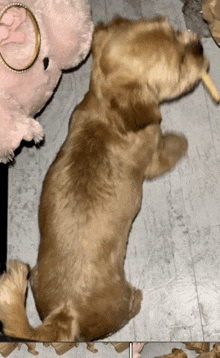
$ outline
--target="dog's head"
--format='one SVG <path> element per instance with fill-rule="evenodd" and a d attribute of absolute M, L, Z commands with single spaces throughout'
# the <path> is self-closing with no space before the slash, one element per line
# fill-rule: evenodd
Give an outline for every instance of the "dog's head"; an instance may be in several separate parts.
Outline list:
<path fill-rule="evenodd" d="M 208 60 L 203 54 L 203 48 L 196 35 L 188 32 L 182 33 L 174 30 L 164 18 L 160 17 L 152 20 L 143 19 L 135 21 L 118 18 L 112 21 L 109 26 L 98 25 L 94 32 L 92 50 L 94 60 L 91 81 L 91 87 L 102 101 L 106 101 L 110 109 L 121 116 L 125 130 L 137 130 L 144 127 L 149 123 L 160 122 L 161 118 L 158 103 L 175 98 L 193 89 L 209 66 Z"/>

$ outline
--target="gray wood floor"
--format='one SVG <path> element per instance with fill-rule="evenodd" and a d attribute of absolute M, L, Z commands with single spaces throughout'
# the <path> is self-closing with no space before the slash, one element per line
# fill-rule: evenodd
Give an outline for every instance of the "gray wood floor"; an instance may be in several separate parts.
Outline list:
<path fill-rule="evenodd" d="M 142 289 L 144 295 L 141 312 L 124 328 L 108 340 L 115 341 L 199 341 L 219 340 L 220 326 L 220 199 L 220 108 L 214 104 L 201 84 L 193 93 L 176 102 L 162 106 L 163 119 L 162 130 L 171 130 L 182 133 L 188 138 L 189 144 L 188 155 L 172 172 L 153 182 L 145 182 L 142 209 L 134 223 L 130 237 L 125 265 L 127 279 L 135 286 Z M 9 170 L 9 235 L 8 244 L 9 258 L 16 258 L 26 262 L 33 266 L 36 262 L 39 237 L 37 218 L 37 213 L 42 182 L 45 174 L 67 134 L 69 117 L 75 105 L 81 101 L 88 88 L 91 65 L 91 58 L 76 72 L 64 74 L 59 87 L 52 101 L 42 114 L 39 119 L 45 130 L 45 145 L 39 149 L 25 147 L 16 159 L 16 164 Z M 185 26 L 181 10 L 182 2 L 175 0 L 90 0 L 94 22 L 107 21 L 117 14 L 134 19 L 144 16 L 149 17 L 159 14 L 167 16 L 173 25 L 181 29 Z M 220 91 L 220 50 L 211 38 L 203 40 L 205 51 L 211 62 L 211 75 Z M 28 311 L 31 323 L 35 325 L 40 322 L 36 312 L 31 294 L 28 295 Z"/>

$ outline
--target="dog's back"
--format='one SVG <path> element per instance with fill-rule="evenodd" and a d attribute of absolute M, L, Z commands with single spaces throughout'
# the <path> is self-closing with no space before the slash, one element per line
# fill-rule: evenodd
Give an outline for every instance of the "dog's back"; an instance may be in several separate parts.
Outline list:
<path fill-rule="evenodd" d="M 121 149 L 121 138 L 104 124 L 99 121 L 85 118 L 82 123 L 79 106 L 73 118 L 74 125 L 68 138 L 50 169 L 44 181 L 39 214 L 39 218 L 41 237 L 37 270 L 34 275 L 33 286 L 37 308 L 42 319 L 48 316 L 54 307 L 58 307 L 67 302 L 77 311 L 77 318 L 80 328 L 80 339 L 85 340 L 94 339 L 116 330 L 127 322 L 129 315 L 132 316 L 131 297 L 134 293 L 132 288 L 125 280 L 123 267 L 128 234 L 132 221 L 140 206 L 142 177 L 135 183 L 131 183 L 125 161 L 121 156 L 129 151 L 128 143 L 124 142 L 124 153 Z M 83 102 L 84 116 L 86 110 Z M 141 301 L 141 293 L 138 300 Z"/>

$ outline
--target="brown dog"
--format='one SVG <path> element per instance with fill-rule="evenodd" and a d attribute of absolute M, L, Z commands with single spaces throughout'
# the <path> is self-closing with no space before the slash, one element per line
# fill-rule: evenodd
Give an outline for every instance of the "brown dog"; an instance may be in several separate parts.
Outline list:
<path fill-rule="evenodd" d="M 187 142 L 185 138 L 171 133 L 162 135 L 160 127 L 161 117 L 159 106 L 161 102 L 175 98 L 193 89 L 208 67 L 208 60 L 203 56 L 202 47 L 195 35 L 188 33 L 178 33 L 162 18 L 134 21 L 119 19 L 112 21 L 109 26 L 100 25 L 95 29 L 92 50 L 94 60 L 89 91 L 82 102 L 73 113 L 68 136 L 46 176 L 43 187 L 39 215 L 41 238 L 38 262 L 31 274 L 31 282 L 38 311 L 43 322 L 37 329 L 31 327 L 27 319 L 24 303 L 27 283 L 28 266 L 17 261 L 11 263 L 8 273 L 3 275 L 0 280 L 0 319 L 3 324 L 3 332 L 10 336 L 43 341 L 88 341 L 105 337 L 117 331 L 140 311 L 142 296 L 141 291 L 132 287 L 125 279 L 124 262 L 129 231 L 141 204 L 143 179 L 153 179 L 169 171 L 187 151 Z"/>

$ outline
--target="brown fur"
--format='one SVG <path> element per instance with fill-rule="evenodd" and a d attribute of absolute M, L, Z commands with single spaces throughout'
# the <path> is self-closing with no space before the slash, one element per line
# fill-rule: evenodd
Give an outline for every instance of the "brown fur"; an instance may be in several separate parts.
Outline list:
<path fill-rule="evenodd" d="M 203 55 L 197 37 L 191 34 L 179 34 L 162 18 L 134 21 L 119 19 L 112 21 L 109 26 L 99 25 L 94 32 L 92 51 L 94 61 L 91 76 L 90 89 L 82 103 L 73 112 L 68 136 L 46 176 L 43 187 L 39 213 L 39 220 L 41 239 L 37 266 L 31 271 L 31 283 L 38 311 L 44 323 L 35 329 L 28 323 L 24 306 L 24 295 L 26 287 L 27 266 L 17 261 L 12 262 L 8 272 L 0 280 L 0 316 L 5 334 L 22 338 L 47 341 L 88 341 L 108 336 L 121 328 L 140 311 L 142 296 L 141 291 L 132 287 L 126 280 L 124 272 L 124 262 L 129 231 L 141 204 L 143 179 L 153 179 L 171 170 L 187 151 L 187 142 L 185 138 L 172 133 L 162 134 L 160 128 L 161 116 L 159 106 L 161 102 L 175 98 L 193 89 L 207 69 L 208 61 Z"/>

